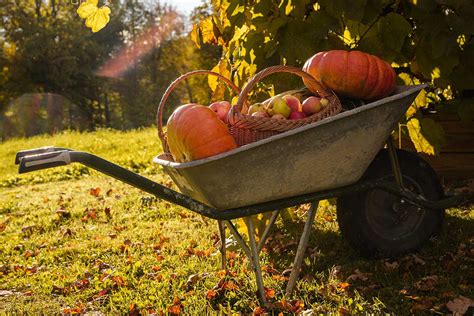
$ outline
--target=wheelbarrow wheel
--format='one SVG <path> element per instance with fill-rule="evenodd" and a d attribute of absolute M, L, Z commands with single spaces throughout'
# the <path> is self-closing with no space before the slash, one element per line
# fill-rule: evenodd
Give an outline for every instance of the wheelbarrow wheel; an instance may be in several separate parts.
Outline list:
<path fill-rule="evenodd" d="M 440 231 L 444 218 L 444 210 L 436 210 L 421 208 L 385 191 L 377 189 L 340 197 L 337 201 L 337 213 L 338 221 L 342 235 L 356 250 L 366 257 L 396 257 L 402 254 L 416 250 L 425 242 Z M 405 188 L 430 200 L 438 200 L 442 198 L 443 192 L 437 176 L 433 169 L 416 154 L 398 149 L 397 154 Z M 388 150 L 384 149 L 376 157 L 363 176 L 363 180 L 386 180 L 396 182 L 392 172 Z"/>

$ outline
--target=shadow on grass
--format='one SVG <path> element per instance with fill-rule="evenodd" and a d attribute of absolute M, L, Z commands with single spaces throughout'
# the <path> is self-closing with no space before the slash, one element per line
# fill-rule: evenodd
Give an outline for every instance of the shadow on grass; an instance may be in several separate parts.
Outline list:
<path fill-rule="evenodd" d="M 350 247 L 338 231 L 324 229 L 324 224 L 318 223 L 317 227 L 313 227 L 300 276 L 299 289 L 303 294 L 306 282 L 325 286 L 331 282 L 340 283 L 349 282 L 348 295 L 359 295 L 369 302 L 381 301 L 387 311 L 398 314 L 413 313 L 445 313 L 450 311 L 445 307 L 447 302 L 459 296 L 474 297 L 474 272 L 472 268 L 474 245 L 474 228 L 471 209 L 458 210 L 448 210 L 441 234 L 431 239 L 417 252 L 390 259 L 368 259 L 363 257 Z M 291 267 L 299 239 L 304 225 L 304 221 L 298 221 L 290 226 L 286 225 L 275 230 L 274 236 L 267 244 L 269 259 L 280 272 Z M 430 285 L 426 280 L 436 280 Z"/>

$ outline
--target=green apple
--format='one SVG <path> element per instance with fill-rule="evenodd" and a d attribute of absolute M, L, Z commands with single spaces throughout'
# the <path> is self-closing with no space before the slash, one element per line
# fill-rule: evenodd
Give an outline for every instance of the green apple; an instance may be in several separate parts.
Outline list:
<path fill-rule="evenodd" d="M 251 115 L 256 112 L 260 111 L 264 111 L 264 105 L 261 103 L 255 103 L 250 106 L 248 110 L 248 114 Z"/>
<path fill-rule="evenodd" d="M 276 114 L 281 114 L 283 117 L 288 118 L 290 114 L 291 110 L 290 108 L 282 97 L 276 96 L 271 101 L 271 102 L 267 105 L 266 110 L 270 116 L 272 116 Z"/>
<path fill-rule="evenodd" d="M 325 107 L 329 104 L 329 100 L 325 98 L 321 98 L 320 102 L 322 107 Z"/>

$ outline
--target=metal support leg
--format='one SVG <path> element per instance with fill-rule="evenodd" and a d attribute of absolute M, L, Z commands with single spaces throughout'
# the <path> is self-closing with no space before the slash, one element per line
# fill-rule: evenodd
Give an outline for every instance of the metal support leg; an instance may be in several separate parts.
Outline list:
<path fill-rule="evenodd" d="M 220 244 L 221 262 L 221 268 L 222 270 L 226 270 L 226 245 L 225 226 L 223 222 L 224 221 L 218 221 L 218 225 L 220 238 L 221 246 Z"/>
<path fill-rule="evenodd" d="M 269 223 L 266 227 L 258 244 L 257 250 L 259 254 L 265 244 L 267 238 L 277 218 L 280 213 L 280 210 L 277 210 L 273 212 Z"/>
<path fill-rule="evenodd" d="M 389 154 L 390 161 L 392 169 L 396 182 L 399 186 L 403 188 L 403 180 L 401 171 L 396 150 L 392 137 L 390 136 L 387 141 L 387 147 Z"/>
<path fill-rule="evenodd" d="M 226 224 L 236 240 L 239 245 L 245 253 L 250 260 L 252 256 L 250 249 L 246 244 L 244 240 L 231 221 L 229 220 L 230 221 L 225 221 Z"/>
<path fill-rule="evenodd" d="M 260 266 L 259 256 L 258 254 L 257 247 L 255 239 L 255 232 L 253 224 L 251 217 L 245 217 L 245 221 L 247 226 L 249 237 L 249 241 L 251 253 L 251 259 L 253 267 L 255 272 L 258 291 L 260 295 L 260 299 L 262 306 L 266 306 L 265 290 L 263 284 L 263 278 Z"/>
<path fill-rule="evenodd" d="M 307 215 L 307 218 L 302 235 L 300 239 L 293 265 L 289 280 L 287 286 L 286 291 L 286 295 L 290 295 L 294 289 L 301 267 L 303 260 L 304 254 L 308 243 L 312 225 L 313 225 L 319 201 L 312 203 Z"/>

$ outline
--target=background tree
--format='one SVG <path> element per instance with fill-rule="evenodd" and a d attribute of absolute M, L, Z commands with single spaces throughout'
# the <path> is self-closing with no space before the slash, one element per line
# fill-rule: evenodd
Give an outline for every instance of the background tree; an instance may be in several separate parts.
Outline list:
<path fill-rule="evenodd" d="M 187 18 L 177 13 L 174 8 L 156 1 L 140 1 L 136 0 L 114 1 L 110 4 L 112 12 L 110 23 L 98 33 L 92 33 L 76 13 L 77 6 L 68 1 L 5 0 L 0 3 L 0 43 L 2 50 L 0 57 L 0 131 L 2 139 L 13 136 L 28 136 L 44 132 L 52 132 L 65 128 L 92 129 L 97 127 L 132 128 L 154 124 L 154 115 L 159 99 L 170 82 L 182 73 L 200 68 L 209 69 L 219 60 L 220 49 L 210 45 L 201 51 L 191 43 Z M 180 87 L 172 94 L 167 115 L 173 106 L 190 101 L 209 103 L 209 90 L 205 80 L 196 77 Z M 53 112 L 64 117 L 60 128 L 50 128 Z M 197 16 L 210 15 L 209 6 L 203 5 L 192 15 L 195 20 Z M 56 111 L 47 110 L 55 107 Z"/>
<path fill-rule="evenodd" d="M 227 71 L 232 70 L 231 77 L 240 86 L 257 71 L 271 65 L 282 64 L 301 66 L 305 60 L 317 52 L 332 49 L 361 50 L 381 57 L 392 64 L 399 76 L 399 83 L 411 84 L 426 83 L 430 86 L 422 92 L 405 116 L 410 137 L 419 151 L 434 154 L 443 141 L 443 130 L 433 120 L 424 117 L 421 109 L 428 109 L 440 105 L 444 108 L 455 109 L 464 120 L 472 120 L 474 109 L 473 95 L 474 87 L 474 44 L 472 38 L 474 34 L 474 2 L 466 0 L 323 0 L 279 1 L 263 0 L 241 1 L 213 0 L 215 14 L 200 21 L 193 29 L 193 37 L 197 44 L 206 43 L 216 44 L 223 48 L 223 55 L 228 64 Z M 289 80 L 277 80 L 273 80 L 277 90 L 287 90 Z"/>

